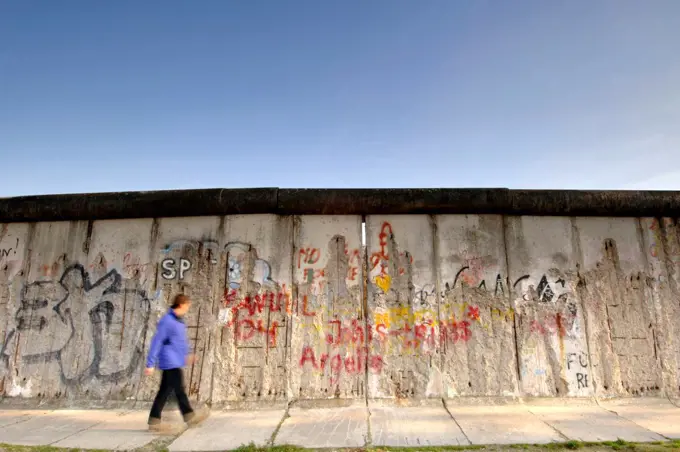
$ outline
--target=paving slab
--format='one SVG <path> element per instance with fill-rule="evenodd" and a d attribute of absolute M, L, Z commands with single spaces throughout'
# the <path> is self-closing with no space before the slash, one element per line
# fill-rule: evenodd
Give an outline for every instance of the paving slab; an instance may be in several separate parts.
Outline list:
<path fill-rule="evenodd" d="M 660 435 L 603 408 L 595 406 L 582 406 L 578 407 L 562 406 L 555 407 L 545 406 L 528 406 L 529 411 L 551 426 L 569 439 L 594 442 L 605 441 L 615 441 L 619 439 L 635 442 L 642 442 L 661 441 L 666 439 Z"/>
<path fill-rule="evenodd" d="M 627 399 L 612 401 L 601 402 L 602 406 L 624 418 L 629 420 L 640 426 L 670 439 L 676 439 L 680 438 L 680 408 L 670 403 L 667 399 L 647 398 L 639 399 Z"/>
<path fill-rule="evenodd" d="M 51 411 L 47 410 L 4 410 L 0 412 L 0 427 L 3 427 L 18 423 L 27 421 L 33 417 L 47 414 Z"/>
<path fill-rule="evenodd" d="M 464 434 L 443 406 L 435 407 L 375 407 L 369 405 L 372 445 L 378 446 L 399 447 L 456 445 L 469 445 L 470 443 Z"/>
<path fill-rule="evenodd" d="M 159 436 L 149 432 L 147 422 L 149 413 L 145 411 L 134 411 L 136 412 L 119 413 L 114 417 L 105 416 L 100 423 L 88 429 L 74 434 L 52 444 L 57 447 L 87 449 L 128 450 L 143 447 Z"/>
<path fill-rule="evenodd" d="M 44 445 L 50 445 L 94 426 L 120 414 L 114 411 L 72 410 L 59 410 L 42 415 L 32 416 L 27 420 L 7 425 L 0 430 L 0 443 L 31 446 Z"/>
<path fill-rule="evenodd" d="M 450 406 L 449 411 L 471 443 L 476 445 L 489 444 L 542 444 L 565 441 L 564 437 L 555 430 L 529 411 L 526 407 L 518 405 L 508 406 L 482 406 L 472 407 Z"/>
<path fill-rule="evenodd" d="M 362 447 L 367 443 L 368 431 L 368 412 L 367 407 L 358 407 L 329 408 L 317 409 L 300 409 L 292 408 L 289 412 L 289 416 L 283 423 L 275 439 L 275 445 L 293 445 L 316 448 Z"/>
<path fill-rule="evenodd" d="M 169 446 L 169 450 L 173 452 L 231 450 L 252 442 L 258 446 L 265 446 L 285 415 L 285 410 L 263 410 L 261 411 L 251 411 L 213 412 L 209 418 L 197 427 L 187 430 Z"/>

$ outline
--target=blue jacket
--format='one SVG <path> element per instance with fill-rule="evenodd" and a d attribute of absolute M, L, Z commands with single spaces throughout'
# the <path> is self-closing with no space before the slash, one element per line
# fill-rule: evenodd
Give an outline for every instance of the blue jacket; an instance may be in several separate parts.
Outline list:
<path fill-rule="evenodd" d="M 147 368 L 156 367 L 162 370 L 180 368 L 184 367 L 189 350 L 189 344 L 186 331 L 186 326 L 182 320 L 175 315 L 174 311 L 171 308 L 168 313 L 161 318 L 158 324 L 157 330 L 152 340 L 146 364 Z"/>

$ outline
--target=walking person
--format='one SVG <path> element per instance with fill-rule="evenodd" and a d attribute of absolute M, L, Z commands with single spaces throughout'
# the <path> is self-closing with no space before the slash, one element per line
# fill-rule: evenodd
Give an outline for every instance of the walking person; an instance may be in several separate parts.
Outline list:
<path fill-rule="evenodd" d="M 182 367 L 195 361 L 194 355 L 189 353 L 189 343 L 183 318 L 191 307 L 191 300 L 187 295 L 179 294 L 174 298 L 173 303 L 168 313 L 161 318 L 158 324 L 157 330 L 152 340 L 146 364 L 145 374 L 150 377 L 157 366 L 162 372 L 160 387 L 153 403 L 148 422 L 150 431 L 161 431 L 161 413 L 166 402 L 171 393 L 175 393 L 183 419 L 190 426 L 194 426 L 206 419 L 209 415 L 207 408 L 196 412 L 192 408 L 184 388 Z"/>

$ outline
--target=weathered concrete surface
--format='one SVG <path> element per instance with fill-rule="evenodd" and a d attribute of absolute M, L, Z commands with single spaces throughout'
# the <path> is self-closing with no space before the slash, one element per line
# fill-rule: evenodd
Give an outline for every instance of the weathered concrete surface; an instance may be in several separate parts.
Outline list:
<path fill-rule="evenodd" d="M 597 406 L 584 407 L 568 406 L 530 406 L 529 411 L 537 416 L 547 424 L 569 439 L 597 442 L 606 441 L 615 441 L 620 438 L 624 438 L 628 441 L 640 442 L 663 441 L 664 437 L 613 413 Z"/>
<path fill-rule="evenodd" d="M 310 448 L 346 448 L 372 446 L 417 446 L 440 445 L 546 443 L 573 440 L 597 441 L 622 439 L 627 441 L 648 442 L 680 437 L 680 409 L 663 399 L 644 398 L 631 400 L 612 400 L 600 406 L 571 398 L 554 400 L 553 405 L 546 405 L 547 398 L 527 405 L 481 405 L 449 404 L 447 408 L 430 401 L 420 406 L 403 407 L 394 405 L 387 406 L 383 400 L 363 407 L 356 402 L 350 407 L 315 409 L 290 408 L 287 418 L 282 410 L 213 411 L 212 416 L 201 425 L 184 431 L 169 447 L 172 452 L 185 451 L 230 450 L 252 442 L 259 446 L 270 444 L 293 444 Z M 31 445 L 52 445 L 60 447 L 129 450 L 147 444 L 157 437 L 148 432 L 146 423 L 148 411 L 94 410 L 58 410 L 54 411 L 0 410 L 0 443 Z M 175 411 L 164 416 L 164 420 L 174 425 L 178 424 L 179 417 Z"/>
<path fill-rule="evenodd" d="M 602 402 L 602 406 L 615 413 L 622 418 L 627 419 L 649 430 L 664 436 L 667 438 L 676 439 L 680 438 L 680 410 L 677 406 L 672 404 L 667 400 L 659 398 L 644 398 L 640 399 L 618 400 L 606 402 Z"/>
<path fill-rule="evenodd" d="M 27 418 L 20 415 L 21 421 L 4 426 L 0 435 L 0 442 L 11 444 L 30 446 L 51 445 L 70 437 L 78 434 L 103 422 L 111 421 L 122 413 L 113 411 L 103 412 L 74 410 L 76 411 L 65 410 L 30 416 Z M 106 442 L 103 437 L 102 443 Z"/>
<path fill-rule="evenodd" d="M 60 440 L 52 444 L 54 447 L 72 448 L 118 450 L 130 450 L 142 447 L 159 437 L 149 432 L 145 428 L 148 417 L 148 412 L 140 411 L 117 413 L 113 416 L 108 412 L 96 412 L 88 411 L 85 415 L 91 418 L 101 421 L 91 427 Z M 182 425 L 174 421 L 173 425 Z M 168 418 L 163 420 L 169 422 Z"/>
<path fill-rule="evenodd" d="M 512 250 L 507 256 L 510 277 L 514 291 L 512 302 L 516 316 L 515 323 L 521 386 L 521 393 L 530 396 L 571 396 L 584 397 L 593 394 L 592 377 L 589 372 L 588 349 L 582 306 L 576 290 L 578 276 L 571 270 L 577 267 L 578 257 L 570 219 L 563 217 L 524 217 L 506 218 L 505 238 L 508 250 Z"/>
<path fill-rule="evenodd" d="M 515 405 L 517 406 L 473 406 L 465 407 L 461 406 L 449 407 L 450 412 L 468 439 L 473 444 L 541 444 L 565 441 L 567 438 L 532 414 L 525 406 Z"/>
<path fill-rule="evenodd" d="M 26 421 L 36 416 L 45 415 L 51 411 L 45 410 L 4 410 L 0 412 L 0 427 L 4 427 Z"/>
<path fill-rule="evenodd" d="M 372 371 L 368 381 L 370 398 L 418 398 L 441 397 L 442 383 L 440 364 L 441 360 L 436 346 L 438 337 L 436 326 L 438 313 L 436 296 L 426 296 L 427 292 L 436 293 L 436 275 L 434 271 L 433 231 L 430 216 L 369 216 L 366 220 L 366 232 L 369 276 L 368 285 L 368 320 L 372 327 L 372 339 L 370 343 L 371 364 L 379 362 L 380 366 L 370 365 Z"/>
<path fill-rule="evenodd" d="M 296 223 L 295 250 L 293 263 L 294 285 L 297 293 L 292 325 L 290 371 L 290 398 L 295 399 L 327 399 L 338 398 L 347 399 L 366 398 L 365 368 L 373 363 L 372 358 L 367 352 L 368 333 L 362 296 L 363 290 L 363 276 L 361 244 L 361 218 L 357 216 L 310 216 L 300 218 Z"/>
<path fill-rule="evenodd" d="M 442 405 L 435 407 L 389 407 L 369 406 L 370 417 L 371 445 L 376 446 L 403 447 L 452 445 L 466 445 L 470 443 L 460 428 Z"/>
<path fill-rule="evenodd" d="M 508 274 L 503 231 L 503 217 L 494 215 L 443 215 L 436 217 L 437 237 L 436 248 L 440 299 L 439 306 L 439 322 L 442 363 L 443 396 L 449 398 L 460 396 L 511 396 L 519 394 L 515 340 L 514 310 L 510 300 L 511 288 L 504 276 Z M 437 290 L 422 288 L 421 297 L 437 300 Z"/>
<path fill-rule="evenodd" d="M 289 416 L 283 423 L 275 439 L 274 443 L 278 445 L 296 445 L 311 448 L 360 447 L 366 444 L 368 437 L 368 411 L 366 407 L 346 407 L 342 408 L 301 410 L 293 408 L 289 412 Z"/>
<path fill-rule="evenodd" d="M 160 375 L 143 378 L 144 360 L 157 323 L 175 294 L 187 293 L 196 301 L 186 321 L 196 362 L 184 370 L 190 399 L 225 407 L 278 406 L 301 401 L 386 399 L 404 401 L 465 397 L 561 397 L 680 396 L 680 235 L 675 218 L 530 216 L 479 214 L 457 215 L 301 215 L 250 214 L 241 215 L 6 223 L 0 225 L 0 396 L 41 401 L 64 401 L 64 406 L 83 407 L 112 401 L 127 403 L 152 401 Z M 365 219 L 366 245 L 362 245 L 362 223 Z"/>
<path fill-rule="evenodd" d="M 197 451 L 230 450 L 252 443 L 258 446 L 264 446 L 268 444 L 277 427 L 283 419 L 285 410 L 264 410 L 262 411 L 232 412 L 215 413 L 202 424 L 186 431 L 167 448 L 172 452 Z"/>

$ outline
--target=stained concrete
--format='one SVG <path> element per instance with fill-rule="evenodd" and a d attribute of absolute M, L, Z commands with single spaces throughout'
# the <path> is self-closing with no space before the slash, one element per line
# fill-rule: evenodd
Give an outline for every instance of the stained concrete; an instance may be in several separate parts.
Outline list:
<path fill-rule="evenodd" d="M 228 450 L 237 448 L 242 445 L 253 443 L 257 446 L 265 446 L 270 440 L 275 430 L 282 420 L 285 413 L 284 410 L 264 410 L 262 411 L 232 412 L 220 412 L 214 413 L 202 424 L 185 432 L 168 447 L 171 452 Z"/>
<path fill-rule="evenodd" d="M 291 408 L 286 418 L 284 410 L 239 411 L 215 412 L 201 425 L 184 431 L 169 447 L 172 452 L 229 450 L 252 443 L 261 446 L 273 443 L 279 445 L 292 444 L 310 448 L 347 448 L 368 446 L 406 446 L 539 443 L 562 442 L 569 440 L 597 441 L 622 439 L 628 441 L 647 442 L 679 437 L 680 409 L 660 398 L 606 402 L 606 407 L 580 403 L 516 405 L 448 405 L 448 409 L 431 403 L 420 406 L 400 407 L 386 403 L 344 407 L 307 409 Z M 157 437 L 147 431 L 146 411 L 64 410 L 49 411 L 0 410 L 0 443 L 23 445 L 50 445 L 69 448 L 127 450 L 144 446 Z M 166 420 L 176 424 L 176 413 L 168 413 Z M 372 439 L 369 445 L 369 425 Z"/>
<path fill-rule="evenodd" d="M 30 446 L 51 445 L 76 435 L 104 422 L 112 422 L 121 412 L 109 411 L 62 410 L 34 416 L 30 416 L 30 419 L 4 426 L 0 434 L 0 442 L 11 444 Z M 100 435 L 99 448 L 106 448 L 106 435 Z"/>
<path fill-rule="evenodd" d="M 0 412 L 0 427 L 5 427 L 27 421 L 34 417 L 48 414 L 50 411 L 46 410 L 42 411 L 36 410 L 5 410 Z"/>
<path fill-rule="evenodd" d="M 638 399 L 608 401 L 604 401 L 600 404 L 607 409 L 615 413 L 620 417 L 631 421 L 640 426 L 664 436 L 667 438 L 676 439 L 680 438 L 680 409 L 675 405 L 665 399 L 659 398 L 642 398 Z"/>
<path fill-rule="evenodd" d="M 98 217 L 71 221 L 7 222 L 0 226 L 0 396 L 34 401 L 60 401 L 71 407 L 96 406 L 105 400 L 126 403 L 152 401 L 160 375 L 143 378 L 144 361 L 158 321 L 178 293 L 190 294 L 195 303 L 186 319 L 191 347 L 198 360 L 184 370 L 190 400 L 229 407 L 260 404 L 270 408 L 300 401 L 313 402 L 321 400 L 364 401 L 376 398 L 421 400 L 463 397 L 581 397 L 680 396 L 680 318 L 676 300 L 680 295 L 680 248 L 675 218 L 540 216 L 471 213 L 464 215 L 433 214 L 386 215 L 380 209 L 365 214 L 366 247 L 362 246 L 362 215 L 315 215 L 237 214 L 174 218 L 172 208 L 165 217 L 150 211 L 147 218 L 103 220 Z M 617 205 L 629 195 L 552 195 L 545 202 L 582 208 L 584 198 Z M 110 198 L 93 196 L 82 202 L 112 202 Z M 520 205 L 534 196 L 519 193 Z M 71 197 L 67 209 L 75 209 L 77 199 Z M 339 198 L 348 201 L 346 192 L 334 192 Z M 428 192 L 429 203 L 439 192 Z M 261 192 L 266 199 L 277 192 Z"/>
<path fill-rule="evenodd" d="M 459 406 L 449 407 L 451 414 L 471 443 L 476 445 L 487 444 L 543 444 L 553 442 L 559 442 L 567 440 L 566 436 L 561 435 L 553 428 L 531 413 L 525 406 L 473 406 L 465 407 Z"/>
<path fill-rule="evenodd" d="M 456 423 L 443 406 L 438 407 L 408 407 L 404 408 L 388 407 L 369 407 L 372 445 L 377 446 L 400 447 L 429 446 L 458 445 L 469 445 L 469 441 Z"/>
<path fill-rule="evenodd" d="M 313 448 L 361 447 L 366 444 L 368 437 L 368 411 L 366 407 L 345 407 L 343 408 L 330 408 L 301 410 L 297 409 L 290 409 L 288 418 L 283 422 L 273 444 L 280 445 L 295 445 Z"/>
<path fill-rule="evenodd" d="M 52 444 L 54 446 L 68 448 L 120 450 L 130 450 L 144 446 L 158 437 L 158 435 L 148 432 L 146 424 L 149 412 L 143 411 L 119 413 L 112 417 L 109 413 L 98 412 L 88 412 L 88 418 L 102 421 L 88 429 L 74 434 Z"/>
<path fill-rule="evenodd" d="M 633 442 L 640 442 L 663 441 L 664 437 L 652 431 L 602 408 L 598 407 L 578 407 L 572 406 L 568 407 L 560 406 L 555 407 L 545 406 L 531 406 L 528 410 L 563 435 L 571 439 L 594 442 L 609 441 L 615 441 L 620 438 Z"/>

